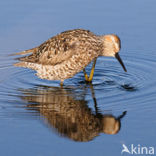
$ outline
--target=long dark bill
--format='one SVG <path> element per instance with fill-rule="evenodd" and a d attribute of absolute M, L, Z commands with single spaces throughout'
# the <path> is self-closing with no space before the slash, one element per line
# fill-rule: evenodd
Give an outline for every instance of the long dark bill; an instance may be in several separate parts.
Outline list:
<path fill-rule="evenodd" d="M 118 53 L 117 54 L 116 52 L 115 57 L 119 62 L 123 68 L 126 73 L 127 71 L 120 57 Z"/>

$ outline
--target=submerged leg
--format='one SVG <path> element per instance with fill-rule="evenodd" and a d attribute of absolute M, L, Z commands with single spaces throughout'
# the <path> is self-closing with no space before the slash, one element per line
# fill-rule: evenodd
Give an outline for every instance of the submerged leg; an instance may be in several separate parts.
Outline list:
<path fill-rule="evenodd" d="M 86 82 L 87 81 L 89 81 L 88 75 L 87 74 L 84 68 L 83 70 Z"/>
<path fill-rule="evenodd" d="M 96 62 L 97 58 L 95 58 L 93 62 L 92 68 L 90 74 L 89 78 L 86 72 L 84 68 L 83 70 L 84 73 L 85 79 L 87 82 L 91 82 L 93 78 L 95 67 Z"/>
<path fill-rule="evenodd" d="M 63 81 L 61 81 L 60 84 L 61 87 L 63 87 Z"/>

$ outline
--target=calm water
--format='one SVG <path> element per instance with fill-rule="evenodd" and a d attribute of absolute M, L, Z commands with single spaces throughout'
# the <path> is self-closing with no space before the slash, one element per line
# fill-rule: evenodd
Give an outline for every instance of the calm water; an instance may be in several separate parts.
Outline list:
<path fill-rule="evenodd" d="M 29 0 L 25 1 L 17 0 L 11 1 L 7 0 L 1 1 L 0 8 L 0 17 L 1 21 L 0 28 L 0 98 L 0 156 L 9 156 L 13 155 L 18 156 L 66 156 L 80 155 L 83 156 L 89 155 L 108 156 L 121 155 L 122 143 L 128 147 L 132 144 L 156 148 L 156 76 L 156 46 L 155 42 L 156 30 L 156 0 L 99 0 L 79 0 L 73 1 L 69 0 L 65 1 L 61 0 L 45 1 L 41 0 L 35 1 Z M 73 78 L 65 81 L 65 87 L 60 89 L 58 81 L 52 81 L 42 80 L 34 76 L 35 72 L 28 69 L 14 67 L 12 63 L 16 62 L 13 57 L 7 55 L 37 46 L 50 37 L 62 31 L 75 28 L 80 28 L 89 29 L 97 34 L 105 34 L 114 33 L 120 36 L 122 43 L 121 56 L 128 71 L 126 74 L 118 63 L 114 58 L 106 58 L 102 57 L 98 59 L 95 72 L 94 80 L 92 85 L 86 84 L 82 72 L 78 74 Z M 90 66 L 87 69 L 89 72 Z"/>

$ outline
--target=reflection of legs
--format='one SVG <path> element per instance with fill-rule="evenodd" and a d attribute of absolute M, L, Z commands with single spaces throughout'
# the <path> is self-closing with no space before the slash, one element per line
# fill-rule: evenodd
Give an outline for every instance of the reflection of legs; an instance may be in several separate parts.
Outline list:
<path fill-rule="evenodd" d="M 100 114 L 98 112 L 98 108 L 95 95 L 93 86 L 94 85 L 90 84 L 91 94 L 92 92 L 92 97 L 94 102 L 94 106 L 96 114 L 96 115 Z"/>
<path fill-rule="evenodd" d="M 93 78 L 95 67 L 96 62 L 97 58 L 95 58 L 93 62 L 92 68 L 90 74 L 89 79 L 87 74 L 85 70 L 84 68 L 83 70 L 85 78 L 86 81 L 91 82 Z"/>

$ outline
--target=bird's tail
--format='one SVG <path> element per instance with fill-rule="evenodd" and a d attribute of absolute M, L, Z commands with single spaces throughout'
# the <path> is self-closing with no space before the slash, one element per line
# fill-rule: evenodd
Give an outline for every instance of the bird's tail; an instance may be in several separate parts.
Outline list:
<path fill-rule="evenodd" d="M 38 67 L 39 69 L 41 65 L 29 62 L 22 62 L 24 61 L 16 63 L 13 65 L 19 67 L 29 68 L 34 70 L 38 70 Z"/>
<path fill-rule="evenodd" d="M 17 58 L 14 59 L 21 61 L 16 63 L 15 62 L 14 66 L 21 67 L 30 68 L 34 70 L 35 70 L 39 67 L 37 66 L 32 62 L 29 61 L 29 57 L 33 55 L 34 54 L 31 55 Z M 23 55 L 24 55 L 37 52 L 38 48 L 33 48 L 31 49 L 30 49 L 16 53 L 15 53 L 10 56 Z"/>
<path fill-rule="evenodd" d="M 24 67 L 27 68 L 27 64 L 29 63 L 25 62 L 17 62 L 19 63 L 15 63 L 14 66 L 20 67 Z"/>
<path fill-rule="evenodd" d="M 21 55 L 25 55 L 31 53 L 36 52 L 37 48 L 34 48 L 30 49 L 16 53 L 9 55 L 12 56 Z"/>

